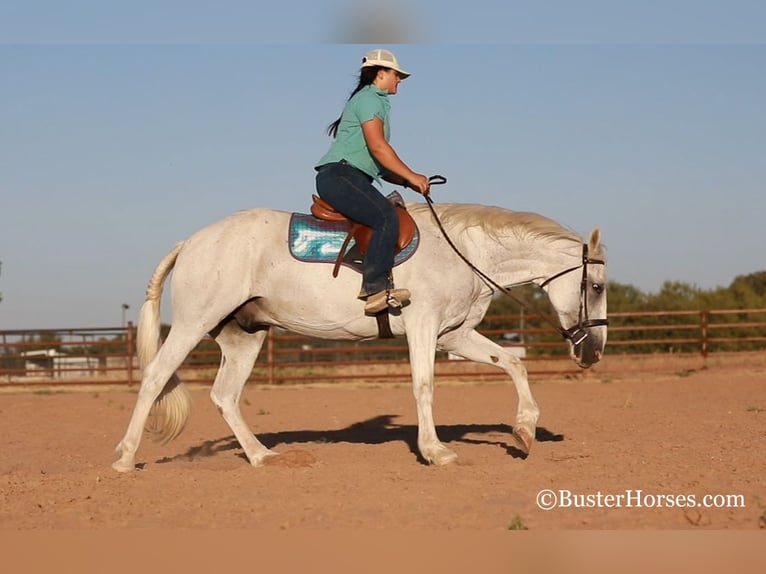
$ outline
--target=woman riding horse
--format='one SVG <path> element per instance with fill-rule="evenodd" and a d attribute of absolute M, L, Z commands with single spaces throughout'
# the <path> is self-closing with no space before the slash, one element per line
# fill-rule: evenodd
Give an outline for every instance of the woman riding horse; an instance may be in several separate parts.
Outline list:
<path fill-rule="evenodd" d="M 426 196 L 429 192 L 429 181 L 426 176 L 413 171 L 402 161 L 388 141 L 390 132 L 389 119 L 390 104 L 388 96 L 396 94 L 399 83 L 411 74 L 402 69 L 393 53 L 383 49 L 374 49 L 363 58 L 357 86 L 349 98 L 341 116 L 329 126 L 328 132 L 334 139 L 329 150 L 317 164 L 316 188 L 319 196 L 347 218 L 371 227 L 372 234 L 363 264 L 363 280 L 359 298 L 365 300 L 365 314 L 373 315 L 389 307 L 399 308 L 411 298 L 408 289 L 394 289 L 391 272 L 393 265 L 399 225 L 398 216 L 394 207 L 372 183 L 381 179 L 393 184 L 411 188 Z"/>

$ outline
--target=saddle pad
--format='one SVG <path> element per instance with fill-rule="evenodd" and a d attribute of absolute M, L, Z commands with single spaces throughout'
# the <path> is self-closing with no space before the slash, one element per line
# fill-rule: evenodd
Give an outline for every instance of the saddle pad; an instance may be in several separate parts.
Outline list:
<path fill-rule="evenodd" d="M 291 255 L 296 259 L 304 262 L 335 263 L 350 226 L 344 221 L 338 222 L 321 220 L 309 214 L 292 213 L 288 229 L 288 242 Z M 354 246 L 354 240 L 351 239 L 342 264 L 361 273 L 363 257 Z M 401 251 L 395 257 L 394 266 L 398 265 L 410 258 L 417 249 L 419 242 L 419 232 L 416 230 L 413 240 Z"/>

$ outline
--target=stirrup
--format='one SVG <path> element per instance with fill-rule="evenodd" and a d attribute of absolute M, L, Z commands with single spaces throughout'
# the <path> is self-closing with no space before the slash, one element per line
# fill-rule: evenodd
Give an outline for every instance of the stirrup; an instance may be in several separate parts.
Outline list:
<path fill-rule="evenodd" d="M 387 308 L 393 308 L 397 309 L 402 307 L 410 298 L 410 292 L 406 289 L 388 289 L 369 296 L 365 305 L 365 313 L 373 315 Z"/>

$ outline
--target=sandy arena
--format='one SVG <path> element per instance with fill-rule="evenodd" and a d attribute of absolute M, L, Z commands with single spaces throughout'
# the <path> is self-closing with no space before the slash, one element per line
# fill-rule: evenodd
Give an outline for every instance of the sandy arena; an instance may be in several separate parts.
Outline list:
<path fill-rule="evenodd" d="M 112 471 L 113 449 L 123 435 L 136 398 L 135 389 L 38 390 L 0 393 L 0 431 L 4 443 L 0 453 L 0 527 L 7 529 L 265 528 L 270 529 L 750 529 L 766 528 L 766 367 L 714 368 L 661 375 L 590 376 L 582 380 L 537 380 L 531 389 L 542 411 L 535 447 L 526 459 L 514 448 L 510 433 L 517 400 L 511 384 L 437 384 L 435 417 L 440 438 L 459 454 L 458 463 L 444 467 L 425 466 L 415 453 L 416 425 L 414 401 L 408 385 L 265 388 L 247 387 L 241 401 L 244 416 L 264 444 L 282 454 L 265 467 L 252 468 L 202 387 L 193 389 L 194 409 L 186 431 L 166 447 L 144 440 L 138 453 L 139 471 L 125 475 Z M 537 494 L 544 490 L 564 491 L 563 507 L 541 510 Z"/>

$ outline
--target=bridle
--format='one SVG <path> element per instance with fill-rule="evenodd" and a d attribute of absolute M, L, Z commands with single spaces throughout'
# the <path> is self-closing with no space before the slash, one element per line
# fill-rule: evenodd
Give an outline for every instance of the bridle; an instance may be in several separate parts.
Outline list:
<path fill-rule="evenodd" d="M 566 269 L 547 278 L 538 286 L 542 288 L 557 279 L 569 273 L 582 268 L 582 277 L 580 285 L 580 299 L 577 324 L 567 329 L 555 324 L 543 313 L 517 295 L 512 293 L 512 287 L 501 286 L 472 264 L 459 250 L 454 244 L 446 232 L 433 206 L 433 200 L 427 194 L 425 198 L 431 212 L 439 228 L 449 245 L 477 276 L 490 286 L 510 297 L 526 308 L 535 310 L 540 316 L 549 321 L 554 328 L 567 340 L 574 345 L 579 345 L 590 335 L 584 330 L 591 327 L 608 326 L 608 319 L 589 319 L 588 314 L 587 280 L 588 274 L 588 265 L 605 265 L 605 260 L 589 258 L 589 249 L 587 243 L 583 243 L 582 259 L 580 264 Z M 429 178 L 431 185 L 446 183 L 446 177 L 435 175 Z"/>
<path fill-rule="evenodd" d="M 583 330 L 590 327 L 603 326 L 608 326 L 608 319 L 589 319 L 588 314 L 587 279 L 589 264 L 596 264 L 605 265 L 605 261 L 601 259 L 594 259 L 589 257 L 589 249 L 587 243 L 583 243 L 582 258 L 581 264 L 564 270 L 548 278 L 540 284 L 541 289 L 555 280 L 571 272 L 582 268 L 582 277 L 580 285 L 580 301 L 578 313 L 578 323 L 568 329 L 561 327 L 557 328 L 564 338 L 572 342 L 573 346 L 581 343 L 588 337 L 588 333 Z"/>

